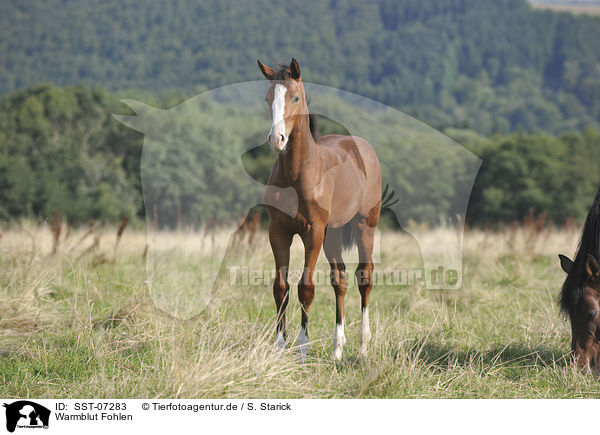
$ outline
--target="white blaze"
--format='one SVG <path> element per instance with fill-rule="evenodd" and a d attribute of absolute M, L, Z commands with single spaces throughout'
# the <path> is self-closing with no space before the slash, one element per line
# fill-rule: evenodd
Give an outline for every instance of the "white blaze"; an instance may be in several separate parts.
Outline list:
<path fill-rule="evenodd" d="M 272 105 L 273 120 L 272 127 L 273 128 L 281 122 L 284 128 L 284 125 L 285 95 L 288 89 L 283 85 L 276 83 L 274 93 L 274 97 Z"/>
<path fill-rule="evenodd" d="M 272 104 L 272 113 L 273 117 L 272 126 L 269 135 L 269 142 L 271 146 L 281 151 L 285 146 L 288 140 L 286 132 L 284 119 L 285 105 L 285 96 L 287 89 L 284 85 L 276 84 L 274 91 L 274 96 Z M 284 140 L 280 140 L 282 136 Z"/>

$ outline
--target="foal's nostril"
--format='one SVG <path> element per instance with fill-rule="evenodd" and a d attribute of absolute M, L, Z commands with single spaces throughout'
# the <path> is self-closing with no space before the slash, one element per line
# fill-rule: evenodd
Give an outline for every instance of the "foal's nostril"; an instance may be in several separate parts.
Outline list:
<path fill-rule="evenodd" d="M 283 134 L 279 134 L 279 138 L 282 143 L 285 139 L 285 138 Z"/>

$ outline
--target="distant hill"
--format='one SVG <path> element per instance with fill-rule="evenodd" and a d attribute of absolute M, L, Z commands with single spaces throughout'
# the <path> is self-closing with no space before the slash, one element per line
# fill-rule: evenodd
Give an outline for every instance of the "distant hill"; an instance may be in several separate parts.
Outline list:
<path fill-rule="evenodd" d="M 529 2 L 534 8 L 541 9 L 547 9 L 559 12 L 568 12 L 578 14 L 587 14 L 596 15 L 600 14 L 600 1 L 596 0 L 529 0 Z"/>
<path fill-rule="evenodd" d="M 156 94 L 184 93 L 189 96 L 198 91 L 234 82 L 262 78 L 256 66 L 257 57 L 265 62 L 288 61 L 294 55 L 300 62 L 305 80 L 347 89 L 401 109 L 439 128 L 450 126 L 467 127 L 486 134 L 518 130 L 559 132 L 600 125 L 600 17 L 579 16 L 532 9 L 525 0 L 381 0 L 370 2 L 359 0 L 271 0 L 259 3 L 230 0 L 177 0 L 169 1 L 98 0 L 86 2 L 71 0 L 5 0 L 0 6 L 0 88 L 1 94 L 42 82 L 64 85 L 79 83 L 98 84 L 111 91 L 141 90 Z"/>
<path fill-rule="evenodd" d="M 528 0 L 529 3 L 533 5 L 556 5 L 577 6 L 600 6 L 600 0 Z"/>

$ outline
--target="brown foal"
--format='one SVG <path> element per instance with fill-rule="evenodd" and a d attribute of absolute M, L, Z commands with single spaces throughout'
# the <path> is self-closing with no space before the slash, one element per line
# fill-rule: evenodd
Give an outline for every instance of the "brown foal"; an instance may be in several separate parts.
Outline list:
<path fill-rule="evenodd" d="M 270 219 L 269 238 L 275 259 L 276 275 L 273 290 L 278 316 L 276 346 L 280 349 L 286 346 L 286 330 L 285 313 L 289 296 L 288 270 L 290 258 L 290 248 L 294 234 L 299 234 L 305 248 L 305 258 L 303 274 L 298 284 L 298 296 L 302 309 L 301 328 L 297 343 L 301 361 L 306 360 L 309 345 L 308 336 L 308 315 L 314 296 L 313 272 L 322 246 L 331 268 L 331 282 L 336 296 L 336 323 L 333 345 L 333 357 L 339 360 L 346 340 L 344 333 L 344 300 L 347 286 L 345 265 L 342 256 L 342 247 L 351 241 L 348 236 L 354 237 L 359 253 L 359 264 L 355 273 L 361 297 L 362 318 L 359 339 L 359 355 L 366 356 L 368 343 L 371 337 L 369 326 L 368 303 L 372 285 L 372 255 L 375 232 L 381 209 L 381 168 L 376 154 L 367 141 L 356 136 L 328 135 L 315 140 L 311 132 L 307 103 L 298 62 L 293 58 L 291 63 L 274 70 L 258 61 L 258 65 L 264 76 L 271 82 L 266 98 L 273 120 L 268 139 L 271 148 L 279 154 L 270 175 L 264 197 Z M 298 204 L 291 214 L 289 203 Z M 292 198 L 281 192 L 294 192 Z"/>

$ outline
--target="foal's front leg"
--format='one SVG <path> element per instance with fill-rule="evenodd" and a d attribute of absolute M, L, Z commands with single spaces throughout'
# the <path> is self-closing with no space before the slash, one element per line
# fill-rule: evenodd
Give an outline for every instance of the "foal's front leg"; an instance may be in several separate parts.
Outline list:
<path fill-rule="evenodd" d="M 276 277 L 273 284 L 273 293 L 277 310 L 277 332 L 275 341 L 275 345 L 278 350 L 283 350 L 286 345 L 286 327 L 285 314 L 289 298 L 288 272 L 290 256 L 290 248 L 293 236 L 273 226 L 269 227 L 269 238 L 275 260 L 276 270 Z"/>
<path fill-rule="evenodd" d="M 315 285 L 313 279 L 314 270 L 324 238 L 324 230 L 317 230 L 314 228 L 301 236 L 303 242 L 305 247 L 305 264 L 303 274 L 298 284 L 298 295 L 302 310 L 301 327 L 297 342 L 300 361 L 305 363 L 309 349 L 308 328 L 308 313 L 314 297 L 314 293 Z"/>

